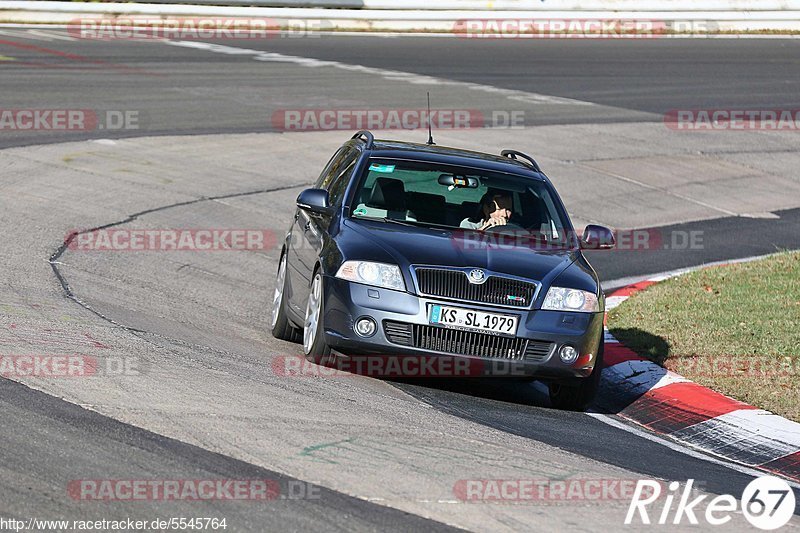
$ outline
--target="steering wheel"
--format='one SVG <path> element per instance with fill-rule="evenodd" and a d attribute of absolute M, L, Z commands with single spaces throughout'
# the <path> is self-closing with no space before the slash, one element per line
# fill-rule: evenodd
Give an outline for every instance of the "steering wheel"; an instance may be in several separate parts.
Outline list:
<path fill-rule="evenodd" d="M 522 226 L 513 222 L 508 222 L 503 225 L 492 226 L 482 230 L 487 233 L 493 233 L 523 235 L 529 234 L 529 231 Z"/>

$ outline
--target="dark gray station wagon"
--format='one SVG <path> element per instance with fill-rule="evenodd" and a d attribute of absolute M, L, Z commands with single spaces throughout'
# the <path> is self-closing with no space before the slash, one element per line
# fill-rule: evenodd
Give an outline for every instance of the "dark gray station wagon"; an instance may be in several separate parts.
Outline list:
<path fill-rule="evenodd" d="M 495 155 L 422 144 L 375 140 L 371 132 L 358 132 L 333 155 L 314 187 L 299 194 L 296 212 L 281 252 L 272 311 L 272 332 L 277 338 L 303 342 L 305 356 L 314 363 L 332 365 L 338 360 L 359 357 L 393 357 L 407 362 L 419 358 L 444 358 L 482 365 L 481 375 L 519 375 L 548 382 L 552 405 L 567 409 L 583 409 L 593 400 L 602 366 L 604 298 L 597 276 L 581 250 L 612 248 L 615 241 L 610 229 L 590 224 L 578 237 L 552 184 L 532 158 L 511 149 Z"/>

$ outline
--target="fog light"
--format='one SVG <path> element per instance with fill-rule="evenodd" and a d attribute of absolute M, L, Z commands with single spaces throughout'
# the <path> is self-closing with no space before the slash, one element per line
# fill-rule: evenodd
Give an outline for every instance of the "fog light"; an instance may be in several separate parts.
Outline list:
<path fill-rule="evenodd" d="M 377 328 L 376 322 L 372 318 L 368 317 L 362 317 L 357 320 L 355 324 L 355 331 L 359 336 L 366 337 L 371 337 L 375 332 Z"/>
<path fill-rule="evenodd" d="M 560 350 L 559 355 L 563 363 L 567 364 L 571 364 L 575 362 L 578 358 L 579 354 L 578 350 L 572 346 L 568 345 L 564 345 Z"/>

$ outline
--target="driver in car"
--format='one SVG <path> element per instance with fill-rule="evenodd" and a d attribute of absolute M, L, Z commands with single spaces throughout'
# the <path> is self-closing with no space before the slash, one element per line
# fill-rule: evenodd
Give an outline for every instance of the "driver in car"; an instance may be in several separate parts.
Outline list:
<path fill-rule="evenodd" d="M 506 225 L 512 216 L 513 200 L 511 196 L 507 193 L 490 191 L 484 194 L 479 204 L 478 212 L 472 217 L 464 219 L 460 224 L 461 228 L 477 230 L 481 231 L 491 227 Z"/>

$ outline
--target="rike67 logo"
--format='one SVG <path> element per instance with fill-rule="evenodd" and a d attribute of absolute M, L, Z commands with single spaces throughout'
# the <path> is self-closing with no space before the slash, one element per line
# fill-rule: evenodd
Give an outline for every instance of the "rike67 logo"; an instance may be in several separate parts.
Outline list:
<path fill-rule="evenodd" d="M 667 496 L 662 495 L 662 483 L 652 480 L 638 480 L 624 523 L 629 525 L 637 521 L 647 525 L 654 523 L 661 525 L 669 524 L 678 525 L 687 522 L 692 525 L 699 525 L 698 515 L 705 519 L 706 523 L 715 526 L 721 526 L 730 522 L 733 514 L 740 510 L 751 525 L 762 530 L 775 530 L 787 524 L 795 512 L 796 499 L 793 490 L 787 482 L 777 477 L 763 476 L 751 481 L 744 490 L 740 500 L 729 494 L 716 496 L 705 504 L 705 512 L 701 513 L 699 508 L 709 496 L 704 494 L 692 499 L 694 480 L 689 478 L 682 490 L 678 481 L 669 482 Z M 659 505 L 647 508 L 658 501 Z"/>

